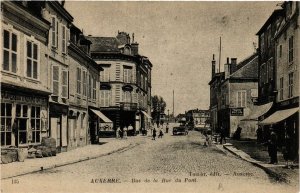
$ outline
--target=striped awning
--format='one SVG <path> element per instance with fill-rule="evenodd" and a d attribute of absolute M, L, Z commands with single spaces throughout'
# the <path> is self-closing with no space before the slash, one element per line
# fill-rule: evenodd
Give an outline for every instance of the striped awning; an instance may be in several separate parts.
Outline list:
<path fill-rule="evenodd" d="M 297 108 L 293 108 L 289 109 L 281 110 L 275 112 L 271 115 L 259 123 L 261 125 L 270 125 L 275 124 L 281 121 L 282 121 L 287 118 L 299 111 L 299 110 L 298 106 Z"/>

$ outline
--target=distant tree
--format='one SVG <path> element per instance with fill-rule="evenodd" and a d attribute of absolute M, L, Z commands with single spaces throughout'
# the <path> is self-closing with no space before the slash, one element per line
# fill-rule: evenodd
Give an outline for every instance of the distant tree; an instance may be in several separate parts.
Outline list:
<path fill-rule="evenodd" d="M 154 120 L 157 124 L 157 126 L 160 122 L 160 114 L 165 112 L 166 107 L 166 103 L 162 97 L 160 96 L 154 95 L 156 96 L 152 96 L 152 114 L 153 122 Z"/>

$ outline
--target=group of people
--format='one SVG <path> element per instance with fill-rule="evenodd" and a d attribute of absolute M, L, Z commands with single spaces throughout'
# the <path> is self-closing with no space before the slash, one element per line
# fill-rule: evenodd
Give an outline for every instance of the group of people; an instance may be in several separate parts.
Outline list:
<path fill-rule="evenodd" d="M 133 130 L 133 127 L 130 123 L 128 127 L 128 129 L 125 125 L 123 129 L 120 129 L 120 127 L 117 128 L 116 133 L 116 138 L 125 139 L 127 139 L 127 134 L 128 130 Z"/>
<path fill-rule="evenodd" d="M 278 138 L 277 134 L 272 126 L 269 127 L 264 129 L 260 126 L 259 125 L 257 131 L 256 129 L 257 139 L 257 143 L 262 145 L 267 146 L 268 154 L 270 158 L 270 160 L 269 164 L 277 164 L 278 162 L 277 154 L 278 150 L 278 146 L 281 144 L 278 144 Z M 293 143 L 294 143 L 292 135 L 287 128 L 286 123 L 284 125 L 285 128 L 284 143 L 280 145 L 282 145 L 282 150 L 283 158 L 286 160 L 288 169 L 290 167 L 288 163 L 289 160 L 293 160 L 295 156 L 293 150 Z M 224 141 L 226 144 L 226 131 L 223 126 L 221 126 L 220 131 L 220 143 L 221 145 Z M 242 128 L 238 126 L 236 131 L 233 135 L 233 139 L 239 140 Z"/>
<path fill-rule="evenodd" d="M 158 126 L 159 132 L 158 138 L 162 138 L 164 134 L 163 129 L 163 124 L 160 130 L 159 128 L 159 124 Z M 152 134 L 152 140 L 155 140 L 157 133 L 156 135 L 157 132 L 155 127 L 153 127 Z M 166 133 L 168 133 L 169 127 L 168 123 L 167 122 L 166 129 Z"/>

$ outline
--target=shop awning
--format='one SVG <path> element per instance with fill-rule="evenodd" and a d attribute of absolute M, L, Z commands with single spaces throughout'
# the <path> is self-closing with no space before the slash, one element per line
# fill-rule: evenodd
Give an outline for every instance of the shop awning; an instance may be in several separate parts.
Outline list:
<path fill-rule="evenodd" d="M 102 113 L 98 110 L 91 109 L 91 111 L 97 115 L 103 122 L 107 123 L 111 123 L 113 122 Z"/>
<path fill-rule="evenodd" d="M 144 111 L 141 111 L 148 119 L 152 119 L 153 118 Z"/>
<path fill-rule="evenodd" d="M 267 113 L 271 108 L 273 104 L 273 102 L 269 102 L 271 103 L 263 104 L 265 105 L 254 106 L 252 112 L 254 112 L 240 121 L 258 121 L 258 118 L 263 115 Z"/>
<path fill-rule="evenodd" d="M 299 111 L 299 108 L 290 108 L 292 109 L 281 110 L 277 111 L 259 123 L 261 125 L 269 125 L 277 123 L 289 117 Z"/>

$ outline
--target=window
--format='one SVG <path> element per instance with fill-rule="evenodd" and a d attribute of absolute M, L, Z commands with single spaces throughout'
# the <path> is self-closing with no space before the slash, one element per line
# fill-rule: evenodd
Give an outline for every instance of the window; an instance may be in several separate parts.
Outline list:
<path fill-rule="evenodd" d="M 278 53 L 280 59 L 282 56 L 282 45 L 280 45 L 279 48 L 279 55 Z"/>
<path fill-rule="evenodd" d="M 16 107 L 16 120 L 18 144 L 27 144 L 27 129 L 28 111 L 28 106 L 26 105 L 17 104 Z"/>
<path fill-rule="evenodd" d="M 293 77 L 294 73 L 292 72 L 290 73 L 289 74 L 289 88 L 288 86 L 289 90 L 289 96 L 288 94 L 289 98 L 293 97 L 293 83 L 294 75 Z"/>
<path fill-rule="evenodd" d="M 289 58 L 288 56 L 289 60 L 287 61 L 292 62 L 293 62 L 294 57 L 293 50 L 293 43 L 294 39 L 292 35 L 289 39 L 289 50 L 288 48 L 289 52 L 288 50 Z"/>
<path fill-rule="evenodd" d="M 91 99 L 96 100 L 96 79 L 94 78 L 92 78 L 93 84 L 93 85 L 92 89 L 93 87 L 92 92 L 92 96 L 93 98 Z"/>
<path fill-rule="evenodd" d="M 267 77 L 266 70 L 267 72 L 266 68 L 266 64 L 264 63 L 263 63 L 260 68 L 260 79 L 261 85 L 265 84 L 267 82 L 266 79 L 267 81 Z"/>
<path fill-rule="evenodd" d="M 100 72 L 100 78 L 102 82 L 109 82 L 110 79 L 109 74 L 109 68 L 106 67 L 106 68 L 103 67 L 104 70 Z"/>
<path fill-rule="evenodd" d="M 279 100 L 283 100 L 283 77 L 281 77 L 279 83 L 279 92 L 278 90 L 279 94 Z"/>
<path fill-rule="evenodd" d="M 273 80 L 273 58 L 272 58 L 268 60 L 268 71 L 267 76 L 268 74 L 268 79 Z"/>
<path fill-rule="evenodd" d="M 52 38 L 51 37 L 52 41 L 52 47 L 55 47 L 56 49 L 57 45 L 58 31 L 58 22 L 55 16 L 54 15 L 51 19 L 51 30 L 52 28 L 51 32 L 52 30 L 51 34 Z"/>
<path fill-rule="evenodd" d="M 128 91 L 123 91 L 123 102 L 131 102 L 131 93 Z"/>
<path fill-rule="evenodd" d="M 10 146 L 12 142 L 11 135 L 12 137 L 12 104 L 6 103 L 1 103 L 1 139 L 1 146 Z"/>
<path fill-rule="evenodd" d="M 141 75 L 141 81 L 140 79 L 141 84 L 141 88 L 144 88 L 144 78 L 142 74 Z"/>
<path fill-rule="evenodd" d="M 265 47 L 264 40 L 264 34 L 261 34 L 260 39 L 260 45 L 261 53 L 263 54 L 265 50 L 264 45 Z"/>
<path fill-rule="evenodd" d="M 77 93 L 80 94 L 81 94 L 81 70 L 78 66 L 77 71 Z"/>
<path fill-rule="evenodd" d="M 271 32 L 271 26 L 268 26 L 267 31 L 267 47 L 270 48 L 271 46 L 271 35 L 272 37 Z"/>
<path fill-rule="evenodd" d="M 38 57 L 38 44 L 32 41 L 27 40 L 26 45 L 26 52 L 27 50 L 26 61 L 27 66 L 26 69 L 26 76 L 30 78 L 37 79 L 38 79 L 38 64 L 39 66 Z"/>
<path fill-rule="evenodd" d="M 85 71 L 83 71 L 83 77 L 82 84 L 83 92 L 83 96 L 87 96 L 87 72 Z"/>
<path fill-rule="evenodd" d="M 92 79 L 91 75 L 89 75 L 89 79 L 88 92 L 88 98 L 90 98 L 91 100 L 92 96 Z"/>
<path fill-rule="evenodd" d="M 246 107 L 246 102 L 247 100 L 246 95 L 246 91 L 238 91 L 237 94 L 237 107 Z"/>
<path fill-rule="evenodd" d="M 63 69 L 62 72 L 62 97 L 64 98 L 68 98 L 68 71 L 65 69 Z"/>
<path fill-rule="evenodd" d="M 132 69 L 130 68 L 125 68 L 124 66 L 123 74 L 124 78 L 124 82 L 127 83 L 131 83 L 132 71 Z"/>
<path fill-rule="evenodd" d="M 59 96 L 59 67 L 57 66 L 53 66 L 52 75 L 52 89 L 53 95 Z"/>
<path fill-rule="evenodd" d="M 7 30 L 4 30 L 3 33 L 3 61 L 2 68 L 3 70 L 15 73 L 17 72 L 17 54 L 18 56 L 17 43 L 18 39 L 16 34 L 11 32 Z"/>
<path fill-rule="evenodd" d="M 40 136 L 41 130 L 41 126 L 40 111 L 40 107 L 36 107 L 32 106 L 31 111 L 31 125 L 32 137 L 32 141 L 30 142 L 34 143 L 38 143 L 42 140 L 40 140 L 41 138 L 41 134 Z"/>
<path fill-rule="evenodd" d="M 62 53 L 66 53 L 66 49 L 67 51 L 66 46 L 66 28 L 63 24 L 62 26 Z"/>
<path fill-rule="evenodd" d="M 111 90 L 103 90 L 99 91 L 101 92 L 101 105 L 102 107 L 106 107 L 110 106 L 111 96 Z"/>

